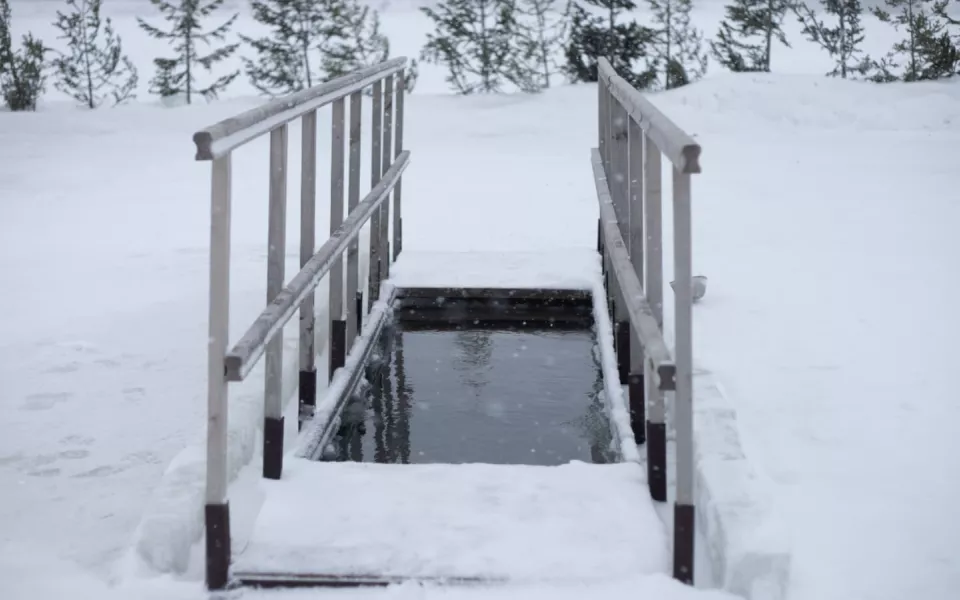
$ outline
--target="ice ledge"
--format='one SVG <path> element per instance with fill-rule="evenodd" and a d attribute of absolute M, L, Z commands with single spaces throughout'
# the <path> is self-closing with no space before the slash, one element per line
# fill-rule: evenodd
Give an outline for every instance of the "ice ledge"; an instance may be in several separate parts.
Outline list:
<path fill-rule="evenodd" d="M 791 566 L 789 535 L 785 522 L 775 507 L 770 484 L 751 463 L 741 445 L 736 412 L 711 373 L 697 370 L 694 379 L 694 428 L 698 526 L 702 528 L 716 586 L 750 600 L 781 600 L 785 597 Z"/>
<path fill-rule="evenodd" d="M 407 287 L 534 289 L 577 289 L 590 290 L 598 276 L 599 264 L 595 248 L 525 252 L 501 252 L 491 251 L 469 252 L 423 252 L 405 251 L 391 267 L 390 283 L 400 288 Z"/>

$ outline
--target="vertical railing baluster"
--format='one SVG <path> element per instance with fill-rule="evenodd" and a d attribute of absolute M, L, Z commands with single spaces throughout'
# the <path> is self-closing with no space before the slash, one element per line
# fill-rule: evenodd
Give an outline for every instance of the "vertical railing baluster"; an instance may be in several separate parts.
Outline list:
<path fill-rule="evenodd" d="M 382 137 L 383 99 L 382 80 L 377 80 L 372 87 L 372 110 L 371 121 L 372 125 L 371 138 L 371 187 L 375 186 L 381 180 Z M 369 236 L 370 250 L 368 273 L 368 294 L 370 308 L 379 297 L 380 277 L 379 266 L 381 253 L 380 242 L 380 211 L 374 211 L 370 220 Z"/>
<path fill-rule="evenodd" d="M 381 173 L 385 173 L 390 167 L 393 161 L 392 147 L 393 129 L 393 116 L 394 102 L 393 97 L 394 77 L 391 73 L 384 80 L 384 91 L 383 120 Z M 390 197 L 388 193 L 387 197 L 381 205 L 379 210 L 380 216 L 379 245 L 382 250 L 379 263 L 381 268 L 380 272 L 381 280 L 389 278 L 390 264 L 390 247 L 389 236 L 390 214 Z"/>
<path fill-rule="evenodd" d="M 226 588 L 231 554 L 230 517 L 227 495 L 228 479 L 227 465 L 228 415 L 228 392 L 224 362 L 229 336 L 229 300 L 231 225 L 231 153 L 213 160 L 211 183 L 211 240 L 209 276 L 207 430 L 205 507 L 205 580 L 209 590 L 220 590 Z"/>
<path fill-rule="evenodd" d="M 332 104 L 331 178 L 330 180 L 331 190 L 329 231 L 332 236 L 343 222 L 344 204 L 344 165 L 345 101 L 342 97 Z M 336 370 L 344 366 L 346 353 L 346 323 L 343 317 L 343 258 L 339 255 L 330 270 L 329 279 L 329 308 L 330 330 L 328 380 L 332 380 Z"/>
<path fill-rule="evenodd" d="M 285 276 L 286 216 L 287 184 L 288 124 L 283 124 L 270 132 L 269 213 L 268 226 L 267 305 L 283 290 Z M 265 398 L 263 444 L 263 478 L 280 479 L 282 471 L 283 445 L 282 387 L 283 369 L 283 331 L 279 330 L 268 344 L 265 351 Z"/>
<path fill-rule="evenodd" d="M 601 76 L 598 81 L 598 149 L 601 159 L 601 163 L 605 168 L 606 162 L 606 153 L 607 149 L 605 128 L 607 123 L 608 97 L 605 80 Z M 603 230 L 603 225 L 602 221 L 598 219 L 598 251 L 601 256 L 601 268 L 605 283 L 606 281 L 606 275 L 607 271 L 606 256 L 604 249 Z"/>
<path fill-rule="evenodd" d="M 350 95 L 349 156 L 348 179 L 348 204 L 349 212 L 353 212 L 359 203 L 360 195 L 360 185 L 362 109 L 363 93 L 358 91 Z M 347 345 L 352 348 L 354 342 L 359 332 L 363 301 L 363 293 L 359 283 L 359 239 L 357 238 L 350 245 L 348 252 L 347 287 L 348 316 L 347 325 Z"/>
<path fill-rule="evenodd" d="M 614 153 L 612 136 L 614 115 L 618 102 L 613 96 L 610 88 L 611 82 L 608 78 L 604 86 L 606 108 L 604 122 L 604 144 L 606 151 L 602 156 L 603 160 L 604 172 L 612 198 L 615 194 L 616 185 L 611 175 L 612 167 L 612 158 Z M 614 302 L 618 295 L 616 278 L 612 271 L 612 267 L 608 254 L 606 263 L 607 283 L 606 289 L 607 293 L 607 306 L 612 319 L 614 317 Z M 614 198 L 614 206 L 617 203 Z"/>
<path fill-rule="evenodd" d="M 395 135 L 395 150 L 394 157 L 399 156 L 403 150 L 405 83 L 406 70 L 401 69 L 398 73 L 396 86 L 395 111 L 396 116 Z M 401 206 L 402 178 L 399 178 L 394 186 L 393 213 L 393 239 L 392 257 L 395 262 L 402 249 L 402 219 Z"/>
<path fill-rule="evenodd" d="M 674 578 L 692 585 L 694 576 L 694 533 L 695 517 L 693 492 L 694 488 L 692 379 L 693 348 L 692 343 L 692 242 L 691 219 L 691 176 L 687 173 L 681 173 L 678 168 L 673 167 L 673 214 L 674 266 L 674 313 L 676 380 L 676 389 L 674 394 L 675 418 L 673 425 L 676 431 L 676 493 L 674 511 Z"/>
<path fill-rule="evenodd" d="M 644 232 L 646 236 L 645 258 L 645 294 L 652 311 L 662 332 L 663 326 L 662 223 L 661 193 L 662 189 L 661 158 L 660 150 L 649 137 L 645 134 L 644 173 Z M 662 502 L 667 501 L 667 453 L 666 410 L 664 393 L 657 384 L 659 378 L 656 373 L 646 372 L 649 408 L 649 418 L 647 430 L 648 480 L 653 499 Z"/>
<path fill-rule="evenodd" d="M 632 117 L 628 117 L 628 200 L 627 205 L 628 219 L 628 248 L 632 265 L 642 286 L 644 279 L 643 179 L 643 131 Z M 634 329 L 630 327 L 628 391 L 630 419 L 631 428 L 637 443 L 642 445 L 646 440 L 646 418 L 644 372 L 644 352 L 639 337 Z"/>
<path fill-rule="evenodd" d="M 300 267 L 302 268 L 313 255 L 316 245 L 315 233 L 316 225 L 316 179 L 317 157 L 317 111 L 313 110 L 303 115 L 301 122 L 301 204 L 300 227 Z M 299 322 L 299 376 L 298 395 L 299 405 L 298 430 L 305 417 L 312 417 L 316 401 L 317 379 L 315 360 L 316 355 L 315 342 L 315 293 L 311 291 L 300 307 Z"/>
<path fill-rule="evenodd" d="M 610 171 L 607 175 L 608 185 L 613 196 L 615 213 L 620 234 L 625 242 L 629 240 L 629 208 L 628 204 L 629 188 L 629 166 L 628 121 L 630 121 L 627 111 L 619 101 L 615 100 L 612 122 L 611 145 L 612 155 Z M 614 339 L 620 385 L 627 385 L 629 381 L 631 335 L 628 314 L 626 308 L 626 299 L 622 297 L 622 289 L 619 281 L 617 281 L 617 293 L 615 297 L 614 326 Z"/>

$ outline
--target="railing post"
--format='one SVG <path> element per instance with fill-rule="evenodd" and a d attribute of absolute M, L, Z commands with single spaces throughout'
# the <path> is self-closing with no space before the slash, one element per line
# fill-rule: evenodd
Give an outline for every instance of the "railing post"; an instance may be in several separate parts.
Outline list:
<path fill-rule="evenodd" d="M 606 91 L 606 84 L 601 76 L 598 80 L 598 149 L 601 159 L 601 163 L 606 167 L 606 156 L 607 144 L 606 135 L 607 113 L 608 108 L 607 103 L 608 95 Z M 601 266 L 604 283 L 606 290 L 606 275 L 607 271 L 606 254 L 604 250 L 603 227 L 602 221 L 598 218 L 598 251 L 601 256 Z"/>
<path fill-rule="evenodd" d="M 206 566 L 205 578 L 207 587 L 212 591 L 226 588 L 231 554 L 230 522 L 227 489 L 228 392 L 224 363 L 229 334 L 229 296 L 231 229 L 231 154 L 213 160 L 212 166 L 210 275 L 209 279 L 207 427 L 205 513 L 206 546 L 205 550 Z"/>
<path fill-rule="evenodd" d="M 661 152 L 649 137 L 645 134 L 644 173 L 644 232 L 646 236 L 646 245 L 644 254 L 646 279 L 645 290 L 648 302 L 661 330 L 663 329 L 662 231 L 661 180 Z M 659 379 L 655 373 L 646 372 L 647 394 L 649 401 L 649 417 L 647 431 L 648 478 L 651 494 L 654 500 L 663 502 L 667 501 L 667 453 L 666 410 L 663 392 L 656 383 Z"/>
<path fill-rule="evenodd" d="M 287 178 L 287 155 L 288 127 L 285 123 L 270 132 L 269 212 L 268 231 L 267 305 L 282 291 L 284 285 Z M 271 479 L 281 479 L 284 430 L 282 412 L 283 334 L 281 329 L 268 344 L 265 353 L 265 395 L 263 451 L 263 477 Z"/>
<path fill-rule="evenodd" d="M 395 151 L 394 158 L 402 153 L 403 147 L 404 113 L 405 81 L 406 70 L 400 70 L 397 78 L 395 103 L 396 107 Z M 395 262 L 402 249 L 402 222 L 401 209 L 402 177 L 394 186 L 393 227 L 393 239 L 392 257 Z"/>
<path fill-rule="evenodd" d="M 381 178 L 382 138 L 383 98 L 382 80 L 377 80 L 372 87 L 372 110 L 371 121 L 372 125 L 371 140 L 371 187 L 375 186 Z M 370 251 L 368 271 L 368 293 L 370 307 L 379 298 L 380 276 L 379 266 L 381 253 L 380 242 L 380 211 L 375 211 L 371 217 L 369 233 L 370 237 Z"/>
<path fill-rule="evenodd" d="M 629 200 L 627 204 L 629 229 L 628 236 L 629 252 L 632 264 L 640 282 L 644 281 L 643 172 L 643 131 L 631 117 L 628 121 L 628 188 Z M 638 336 L 632 327 L 629 327 L 630 340 L 628 388 L 630 420 L 631 427 L 637 444 L 643 444 L 646 440 L 646 400 L 644 378 L 644 352 Z"/>
<path fill-rule="evenodd" d="M 342 97 L 333 103 L 332 112 L 331 171 L 331 191 L 329 231 L 332 236 L 343 222 L 344 212 L 344 164 L 345 102 Z M 342 256 L 338 256 L 331 268 L 329 278 L 329 312 L 330 324 L 329 363 L 328 380 L 332 380 L 336 370 L 344 366 L 346 353 L 346 323 L 343 318 L 344 284 Z"/>
<path fill-rule="evenodd" d="M 608 186 L 611 191 L 618 228 L 623 239 L 629 244 L 629 146 L 628 139 L 629 129 L 628 125 L 629 117 L 626 110 L 619 101 L 614 99 L 612 112 L 610 149 L 611 153 L 610 168 L 606 173 Z M 616 287 L 614 323 L 615 343 L 619 380 L 621 385 L 627 385 L 629 381 L 631 335 L 630 326 L 620 283 L 618 281 Z"/>
<path fill-rule="evenodd" d="M 349 154 L 348 181 L 348 212 L 352 213 L 359 203 L 360 193 L 360 177 L 362 110 L 362 92 L 354 92 L 350 97 Z M 347 288 L 348 317 L 347 322 L 347 347 L 352 347 L 360 329 L 363 306 L 362 290 L 359 284 L 359 240 L 353 240 L 350 245 L 348 251 Z"/>
<path fill-rule="evenodd" d="M 381 173 L 385 173 L 390 167 L 393 161 L 392 145 L 393 131 L 393 116 L 394 102 L 393 97 L 394 77 L 391 73 L 384 80 L 384 94 Z M 378 233 L 380 240 L 379 246 L 382 250 L 379 263 L 381 267 L 380 273 L 382 281 L 389 277 L 391 255 L 389 237 L 390 213 L 390 199 L 389 195 L 380 208 L 380 229 Z"/>
<path fill-rule="evenodd" d="M 316 206 L 317 128 L 317 111 L 313 110 L 303 115 L 301 122 L 301 199 L 300 236 L 300 267 L 302 268 L 315 252 Z M 299 406 L 298 429 L 302 424 L 304 418 L 312 415 L 316 402 L 317 385 L 315 335 L 315 294 L 311 292 L 300 308 L 299 327 L 299 377 L 298 394 Z"/>
<path fill-rule="evenodd" d="M 689 584 L 693 584 L 694 568 L 694 530 L 695 520 L 694 497 L 693 418 L 692 395 L 692 243 L 691 220 L 691 176 L 687 173 L 681 173 L 677 167 L 673 167 L 673 194 L 675 333 L 676 387 L 674 398 L 676 420 L 673 424 L 676 430 L 676 496 L 674 510 L 674 578 Z"/>

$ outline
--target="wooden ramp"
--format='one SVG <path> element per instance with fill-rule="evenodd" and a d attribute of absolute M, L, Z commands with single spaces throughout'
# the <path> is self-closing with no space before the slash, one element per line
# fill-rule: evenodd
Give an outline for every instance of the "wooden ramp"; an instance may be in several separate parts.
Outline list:
<path fill-rule="evenodd" d="M 513 465 L 461 464 L 400 465 L 365 463 L 330 463 L 293 459 L 286 465 L 282 482 L 262 482 L 267 496 L 246 549 L 235 559 L 234 576 L 247 585 L 338 585 L 378 585 L 410 579 L 457 582 L 472 581 L 521 583 L 570 580 L 595 581 L 668 571 L 666 532 L 650 500 L 643 469 L 637 464 L 594 465 L 576 462 L 552 467 Z"/>

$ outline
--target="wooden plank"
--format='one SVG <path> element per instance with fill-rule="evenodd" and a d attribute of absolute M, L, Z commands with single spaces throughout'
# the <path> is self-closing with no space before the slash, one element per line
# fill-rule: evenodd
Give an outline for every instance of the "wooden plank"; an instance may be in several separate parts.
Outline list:
<path fill-rule="evenodd" d="M 327 587 L 337 588 L 352 587 L 383 587 L 410 582 L 441 586 L 476 586 L 499 585 L 507 583 L 507 579 L 499 578 L 469 577 L 410 577 L 369 574 L 346 575 L 283 573 L 251 573 L 241 572 L 234 575 L 242 586 L 261 588 L 282 588 Z"/>

